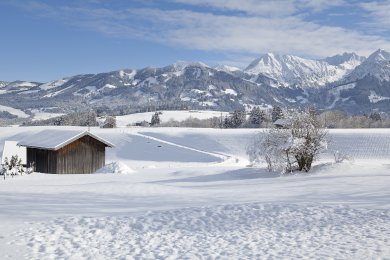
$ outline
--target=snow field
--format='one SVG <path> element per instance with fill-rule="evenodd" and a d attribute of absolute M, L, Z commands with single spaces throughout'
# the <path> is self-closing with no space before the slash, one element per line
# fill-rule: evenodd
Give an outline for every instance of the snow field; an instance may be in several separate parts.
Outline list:
<path fill-rule="evenodd" d="M 355 132 L 348 132 L 348 130 L 340 131 L 341 130 L 330 131 L 330 138 L 331 142 L 329 145 L 329 153 L 336 150 L 344 153 L 350 156 L 356 160 L 368 160 L 366 159 L 376 160 L 381 159 L 390 161 L 390 130 L 370 129 L 365 130 L 367 131 Z"/>
<path fill-rule="evenodd" d="M 294 258 L 315 259 L 326 258 L 347 259 L 379 258 L 390 254 L 390 212 L 381 210 L 368 210 L 354 209 L 344 206 L 333 207 L 314 205 L 297 206 L 293 205 L 252 203 L 237 205 L 223 205 L 210 207 L 186 208 L 175 210 L 150 212 L 138 217 L 105 217 L 101 218 L 83 217 L 59 218 L 46 223 L 29 223 L 33 227 L 17 234 L 22 239 L 12 243 L 27 244 L 31 249 L 25 258 L 34 259 L 52 258 L 87 259 L 224 259 Z"/>
<path fill-rule="evenodd" d="M 353 163 L 331 164 L 331 155 L 324 154 L 309 174 L 281 176 L 267 172 L 264 168 L 244 167 L 249 163 L 245 151 L 251 139 L 260 130 L 254 129 L 129 128 L 109 129 L 91 128 L 91 132 L 115 144 L 115 148 L 107 150 L 107 168 L 102 172 L 119 174 L 67 175 L 33 174 L 0 181 L 0 251 L 5 259 L 216 259 L 301 258 L 372 259 L 390 257 L 390 215 L 390 129 L 329 130 L 333 141 L 329 147 L 346 153 L 356 158 Z M 46 128 L 86 130 L 81 127 L 7 127 L 0 130 L 0 151 L 5 140 L 20 140 Z"/>
<path fill-rule="evenodd" d="M 259 129 L 189 129 L 167 130 L 147 128 L 139 132 L 147 136 L 151 136 L 159 139 L 171 141 L 177 144 L 186 145 L 201 150 L 211 151 L 215 153 L 219 153 L 232 155 L 243 161 L 247 162 L 248 158 L 246 153 L 246 149 L 255 135 L 260 134 L 265 130 Z M 326 151 L 322 154 L 321 158 L 329 160 L 333 155 L 333 151 L 338 151 L 348 155 L 357 160 L 390 160 L 390 129 L 330 129 L 328 135 L 330 142 Z"/>

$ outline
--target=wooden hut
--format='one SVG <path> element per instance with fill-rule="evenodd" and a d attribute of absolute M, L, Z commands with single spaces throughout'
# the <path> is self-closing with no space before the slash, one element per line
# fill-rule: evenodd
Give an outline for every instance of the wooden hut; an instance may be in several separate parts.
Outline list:
<path fill-rule="evenodd" d="M 115 147 L 111 143 L 87 131 L 83 132 L 71 130 L 44 130 L 18 143 L 19 146 L 23 146 L 27 148 L 27 165 L 35 165 L 35 171 L 44 173 L 63 174 L 93 173 L 105 165 L 105 147 Z"/>

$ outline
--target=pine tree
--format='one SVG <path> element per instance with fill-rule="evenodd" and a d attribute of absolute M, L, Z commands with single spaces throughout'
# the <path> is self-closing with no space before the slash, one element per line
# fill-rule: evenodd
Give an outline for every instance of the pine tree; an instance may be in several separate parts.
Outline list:
<path fill-rule="evenodd" d="M 283 110 L 278 106 L 274 106 L 276 107 L 273 107 L 272 114 L 272 121 L 275 122 L 276 120 L 284 118 Z"/>
<path fill-rule="evenodd" d="M 4 165 L 6 170 L 9 170 L 9 164 L 8 157 L 5 157 L 4 161 Z"/>
<path fill-rule="evenodd" d="M 378 112 L 374 112 L 370 114 L 369 117 L 371 119 L 374 121 L 381 121 L 382 119 L 381 120 L 381 116 Z"/>
<path fill-rule="evenodd" d="M 235 110 L 231 118 L 231 123 L 233 128 L 237 128 L 242 126 L 246 119 L 246 115 L 244 111 L 236 110 Z"/>
<path fill-rule="evenodd" d="M 265 113 L 258 107 L 254 107 L 251 111 L 248 120 L 250 124 L 256 126 L 260 126 L 263 121 L 264 121 L 265 117 Z"/>
<path fill-rule="evenodd" d="M 152 116 L 151 121 L 151 126 L 155 126 L 160 124 L 161 122 L 159 115 L 159 114 L 158 112 L 154 112 L 156 113 Z"/>
<path fill-rule="evenodd" d="M 21 158 L 19 158 L 18 161 L 17 165 L 18 165 L 17 169 L 20 174 L 23 175 L 24 171 L 24 168 L 23 167 Z"/>
<path fill-rule="evenodd" d="M 231 122 L 231 118 L 227 116 L 226 115 L 223 121 L 223 127 L 226 128 L 231 128 L 232 126 Z"/>

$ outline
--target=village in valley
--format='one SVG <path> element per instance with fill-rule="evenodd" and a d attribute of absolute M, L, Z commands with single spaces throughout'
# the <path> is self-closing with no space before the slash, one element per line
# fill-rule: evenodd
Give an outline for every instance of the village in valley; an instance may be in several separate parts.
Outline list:
<path fill-rule="evenodd" d="M 47 0 L 15 1 L 0 2 L 0 33 L 4 38 L 0 66 L 0 259 L 345 259 L 390 259 L 390 74 L 389 1 L 290 1 L 212 0 L 192 1 L 178 0 L 156 1 L 68 1 L 59 4 Z"/>

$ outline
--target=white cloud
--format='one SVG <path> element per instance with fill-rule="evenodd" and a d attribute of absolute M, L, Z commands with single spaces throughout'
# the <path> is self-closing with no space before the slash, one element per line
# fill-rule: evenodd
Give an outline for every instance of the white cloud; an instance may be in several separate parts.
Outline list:
<path fill-rule="evenodd" d="M 347 5 L 347 2 L 343 0 L 296 0 L 296 5 L 300 7 L 298 8 L 305 9 L 310 9 L 314 12 L 317 12 L 322 11 L 329 8 L 334 7 Z"/>
<path fill-rule="evenodd" d="M 165 11 L 153 9 L 144 9 L 135 11 L 141 17 L 146 17 L 153 25 L 155 39 L 174 45 L 179 45 L 183 47 L 204 50 L 225 51 L 253 53 L 277 52 L 282 53 L 289 53 L 307 56 L 325 56 L 347 51 L 354 51 L 364 54 L 369 54 L 378 47 L 390 49 L 390 42 L 378 36 L 367 36 L 353 31 L 349 31 L 340 27 L 322 26 L 311 22 L 307 22 L 297 17 L 292 16 L 283 18 L 279 17 L 275 18 L 229 16 L 180 10 L 176 11 Z M 163 29 L 158 32 L 158 28 Z"/>
<path fill-rule="evenodd" d="M 390 0 L 386 0 L 388 1 L 384 1 L 376 2 L 378 1 L 363 3 L 360 5 L 364 10 L 368 12 L 368 18 L 369 16 L 371 20 L 372 21 L 368 22 L 363 23 L 370 26 L 373 28 L 384 31 L 389 31 L 390 29 Z"/>
<path fill-rule="evenodd" d="M 291 14 L 304 7 L 316 11 L 335 5 L 343 5 L 344 1 L 336 0 L 331 4 L 323 0 L 272 1 L 275 5 L 264 5 L 265 1 L 244 0 L 240 1 L 228 0 L 222 1 L 200 0 L 189 0 L 184 2 L 191 4 L 211 6 L 215 8 L 244 11 L 249 15 L 235 14 L 217 14 L 216 12 L 184 10 L 167 10 L 147 8 L 134 8 L 117 10 L 100 8 L 88 8 L 64 6 L 56 7 L 52 6 L 48 12 L 52 16 L 74 26 L 77 26 L 112 36 L 124 38 L 139 38 L 183 48 L 226 53 L 236 53 L 244 56 L 253 55 L 269 52 L 286 53 L 311 57 L 322 57 L 344 52 L 354 51 L 360 54 L 367 55 L 379 48 L 390 49 L 390 41 L 380 36 L 368 35 L 340 27 L 321 25 L 303 19 L 301 14 L 297 15 Z M 267 10 L 268 14 L 277 12 L 276 4 L 282 4 L 286 2 L 290 2 L 295 4 L 286 6 L 285 10 L 272 16 L 259 14 Z M 50 8 L 45 4 L 45 10 Z M 284 12 L 290 15 L 280 15 Z"/>
<path fill-rule="evenodd" d="M 297 11 L 296 7 L 293 1 L 287 0 L 268 1 L 260 0 L 243 0 L 239 1 L 235 0 L 222 0 L 218 1 L 206 0 L 172 0 L 172 1 L 185 4 L 192 5 L 196 5 L 212 7 L 218 9 L 224 10 L 228 10 L 241 11 L 250 14 L 260 14 L 265 16 L 276 15 L 286 15 L 291 14 Z"/>
<path fill-rule="evenodd" d="M 315 12 L 321 11 L 330 7 L 345 5 L 345 0 L 331 0 L 333 1 L 325 0 L 275 0 L 271 1 L 267 0 L 221 0 L 217 1 L 213 0 L 170 0 L 172 1 L 185 4 L 192 5 L 209 6 L 217 9 L 241 11 L 250 14 L 254 15 L 269 16 L 279 16 L 290 15 L 295 14 L 301 11 L 307 11 L 309 10 Z"/>

